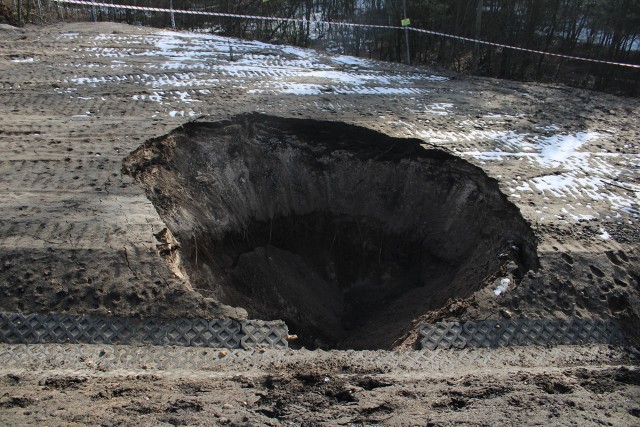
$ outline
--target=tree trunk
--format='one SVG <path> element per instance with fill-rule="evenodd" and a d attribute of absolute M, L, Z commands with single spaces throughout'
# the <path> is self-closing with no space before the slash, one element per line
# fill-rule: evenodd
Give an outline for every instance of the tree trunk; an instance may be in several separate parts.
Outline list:
<path fill-rule="evenodd" d="M 483 0 L 478 0 L 476 12 L 475 27 L 475 36 L 476 40 L 480 39 L 481 27 L 481 21 L 483 6 Z M 476 75 L 478 71 L 479 55 L 480 55 L 479 50 L 479 45 L 476 41 L 473 48 L 473 54 L 472 73 Z"/>

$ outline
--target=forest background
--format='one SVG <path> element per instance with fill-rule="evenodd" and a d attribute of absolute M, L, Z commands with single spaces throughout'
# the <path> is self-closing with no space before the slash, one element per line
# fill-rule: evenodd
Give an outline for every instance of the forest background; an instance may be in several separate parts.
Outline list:
<path fill-rule="evenodd" d="M 564 58 L 510 49 L 408 30 L 400 25 L 403 19 L 410 18 L 410 27 L 529 49 L 571 56 L 634 64 L 640 64 L 640 0 L 114 0 L 102 0 L 105 4 L 142 6 L 146 7 L 298 19 L 302 21 L 276 21 L 122 9 L 96 5 L 79 5 L 46 0 L 0 0 L 0 20 L 15 25 L 87 20 L 121 22 L 138 25 L 184 29 L 216 33 L 220 35 L 287 44 L 379 60 L 441 67 L 459 72 L 513 80 L 550 82 L 632 96 L 640 96 L 640 69 Z M 339 25 L 340 22 L 397 27 L 389 28 Z"/>

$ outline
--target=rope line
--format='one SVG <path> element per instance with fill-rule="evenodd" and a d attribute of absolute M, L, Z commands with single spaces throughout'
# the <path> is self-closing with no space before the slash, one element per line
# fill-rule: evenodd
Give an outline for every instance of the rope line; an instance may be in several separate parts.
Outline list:
<path fill-rule="evenodd" d="M 89 0 L 52 0 L 55 2 L 107 8 L 171 13 L 178 14 L 208 16 L 278 22 L 288 22 L 308 24 L 319 24 L 349 27 L 355 27 L 385 29 L 390 30 L 401 30 L 408 29 L 414 32 L 437 36 L 506 49 L 551 56 L 554 57 L 587 62 L 611 65 L 640 69 L 640 65 L 595 59 L 549 52 L 492 42 L 413 27 L 371 24 L 363 24 L 348 22 L 340 22 L 316 20 L 308 20 L 305 18 L 287 18 L 252 15 L 237 14 L 221 12 L 198 11 L 192 10 L 162 8 L 94 2 Z"/>

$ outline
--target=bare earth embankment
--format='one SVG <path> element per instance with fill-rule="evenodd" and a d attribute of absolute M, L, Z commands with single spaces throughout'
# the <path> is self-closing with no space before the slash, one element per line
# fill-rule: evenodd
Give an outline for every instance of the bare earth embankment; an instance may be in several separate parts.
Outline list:
<path fill-rule="evenodd" d="M 501 425 L 529 424 L 638 425 L 640 393 L 635 348 L 640 340 L 640 225 L 640 101 L 574 89 L 491 80 L 246 41 L 117 25 L 83 23 L 21 29 L 0 26 L 0 310 L 5 312 L 89 314 L 127 316 L 285 319 L 305 347 L 373 350 L 328 352 L 303 350 L 239 352 L 166 348 L 60 345 L 0 345 L 0 423 L 8 425 L 272 424 Z M 418 321 L 523 318 L 616 318 L 628 340 L 626 348 L 599 346 L 422 352 L 412 350 Z M 384 350 L 401 343 L 406 360 Z"/>

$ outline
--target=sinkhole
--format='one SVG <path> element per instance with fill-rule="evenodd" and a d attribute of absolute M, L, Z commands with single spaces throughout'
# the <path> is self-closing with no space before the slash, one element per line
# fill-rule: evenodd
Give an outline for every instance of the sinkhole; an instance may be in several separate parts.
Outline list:
<path fill-rule="evenodd" d="M 443 306 L 449 299 L 466 297 L 487 284 L 485 280 L 508 262 L 516 262 L 520 275 L 538 266 L 535 235 L 516 207 L 499 191 L 498 184 L 479 168 L 443 150 L 424 147 L 421 140 L 395 138 L 361 127 L 338 122 L 283 118 L 257 114 L 245 114 L 215 123 L 191 122 L 165 136 L 148 141 L 124 160 L 124 170 L 142 186 L 176 241 L 172 260 L 180 259 L 178 269 L 187 276 L 194 289 L 225 304 L 246 309 L 250 318 L 269 320 L 283 319 L 306 348 L 367 349 L 386 349 L 411 328 L 411 320 Z"/>

